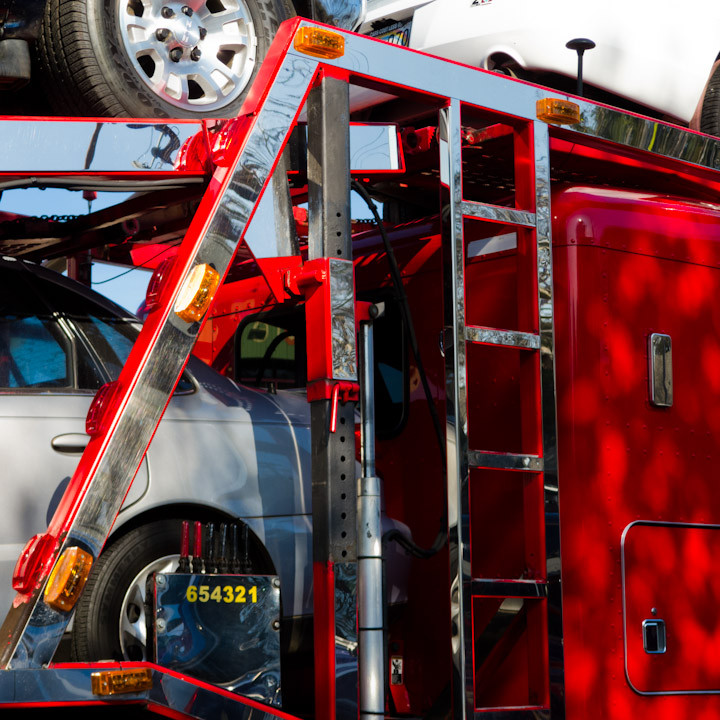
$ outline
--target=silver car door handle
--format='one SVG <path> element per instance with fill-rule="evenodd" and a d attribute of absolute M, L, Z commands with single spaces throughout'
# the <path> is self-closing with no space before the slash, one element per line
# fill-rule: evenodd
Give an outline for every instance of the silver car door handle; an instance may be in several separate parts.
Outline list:
<path fill-rule="evenodd" d="M 56 436 L 52 439 L 51 444 L 52 448 L 58 452 L 66 454 L 81 454 L 89 442 L 90 438 L 88 435 L 77 433 L 70 433 Z"/>

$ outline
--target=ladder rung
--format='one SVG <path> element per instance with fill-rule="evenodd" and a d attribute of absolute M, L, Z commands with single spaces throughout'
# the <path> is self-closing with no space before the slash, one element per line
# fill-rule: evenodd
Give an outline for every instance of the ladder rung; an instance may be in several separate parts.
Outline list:
<path fill-rule="evenodd" d="M 501 206 L 467 201 L 461 202 L 461 213 L 465 216 L 469 216 L 514 225 L 529 227 L 535 227 L 536 223 L 536 217 L 534 213 L 514 209 Z"/>
<path fill-rule="evenodd" d="M 471 468 L 481 468 L 534 471 L 542 471 L 544 467 L 543 459 L 536 455 L 487 452 L 488 451 L 468 451 L 468 463 Z"/>
<path fill-rule="evenodd" d="M 535 350 L 540 348 L 540 338 L 538 334 L 515 331 L 504 330 L 475 326 L 466 326 L 465 331 L 465 336 L 467 341 L 477 343 L 498 345 L 523 349 L 531 349 Z"/>
<path fill-rule="evenodd" d="M 505 597 L 542 598 L 547 596 L 547 581 L 525 580 L 515 580 L 473 579 L 471 582 L 471 592 L 472 596 Z"/>

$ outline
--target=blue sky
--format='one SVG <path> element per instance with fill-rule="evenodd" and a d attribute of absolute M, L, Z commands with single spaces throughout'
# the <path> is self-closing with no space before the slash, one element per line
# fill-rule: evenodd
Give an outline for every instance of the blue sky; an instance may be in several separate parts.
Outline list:
<path fill-rule="evenodd" d="M 33 216 L 50 215 L 80 215 L 88 213 L 88 204 L 79 191 L 50 188 L 45 190 L 35 189 L 9 190 L 4 191 L 0 200 L 0 210 Z M 132 312 L 136 311 L 144 297 L 151 273 L 141 269 L 131 269 L 128 273 L 128 268 L 94 262 L 92 272 L 93 288 Z M 106 193 L 98 193 L 98 198 L 92 204 L 92 212 L 97 211 L 121 201 L 128 197 L 127 193 Z"/>
<path fill-rule="evenodd" d="M 82 215 L 88 213 L 88 205 L 81 192 L 55 188 L 41 189 L 27 189 L 5 190 L 0 198 L 0 211 L 13 212 L 27 216 L 58 215 Z M 95 262 L 92 271 L 93 289 L 134 313 L 144 298 L 148 283 L 152 273 L 146 270 L 106 264 Z M 128 197 L 128 193 L 101 192 L 92 203 L 91 211 L 95 212 L 122 201 Z M 371 214 L 365 205 L 356 194 L 352 193 L 352 214 L 355 219 L 371 218 Z"/>

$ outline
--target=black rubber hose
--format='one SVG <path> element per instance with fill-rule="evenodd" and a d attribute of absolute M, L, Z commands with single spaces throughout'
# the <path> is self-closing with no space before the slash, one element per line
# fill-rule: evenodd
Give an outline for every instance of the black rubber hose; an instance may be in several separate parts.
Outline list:
<path fill-rule="evenodd" d="M 366 189 L 354 179 L 350 186 L 365 202 L 372 214 L 381 235 L 388 260 L 393 284 L 400 303 L 402 317 L 426 398 L 441 456 L 443 477 L 447 474 L 445 438 L 421 357 L 413 324 L 411 312 L 396 259 L 386 231 L 375 204 Z M 415 557 L 426 558 L 433 556 L 442 548 L 447 540 L 447 513 L 445 513 L 439 533 L 430 549 L 421 548 L 396 530 L 391 530 L 383 536 L 383 540 L 394 540 Z"/>

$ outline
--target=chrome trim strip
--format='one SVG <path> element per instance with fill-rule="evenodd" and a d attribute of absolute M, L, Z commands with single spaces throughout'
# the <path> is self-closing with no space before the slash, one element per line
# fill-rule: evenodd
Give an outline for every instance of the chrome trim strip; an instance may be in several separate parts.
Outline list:
<path fill-rule="evenodd" d="M 505 207 L 468 201 L 462 201 L 462 212 L 464 216 L 482 219 L 495 222 L 512 225 L 517 225 L 527 227 L 535 227 L 535 217 L 534 213 L 523 211 Z"/>
<path fill-rule="evenodd" d="M 417 88 L 441 98 L 453 97 L 500 113 L 536 121 L 536 101 L 552 96 L 578 103 L 581 111 L 581 123 L 574 126 L 562 126 L 562 131 L 608 140 L 617 144 L 703 167 L 720 170 L 720 139 L 707 136 L 647 118 L 633 115 L 609 107 L 595 105 L 588 101 L 527 83 L 513 81 L 497 74 L 457 64 L 435 57 L 409 52 L 401 47 L 367 38 L 348 34 L 338 30 L 345 38 L 345 53 L 342 57 L 324 62 L 364 76 L 368 76 L 404 87 Z"/>
<path fill-rule="evenodd" d="M 557 548 L 557 555 L 546 555 L 546 574 L 548 585 L 548 646 L 553 713 L 563 718 L 565 714 L 565 692 L 563 644 L 561 581 L 560 524 L 547 523 L 547 517 L 559 514 L 559 494 L 557 460 L 557 431 L 554 350 L 554 319 L 552 255 L 550 163 L 549 128 L 544 122 L 534 121 L 533 133 L 535 172 L 536 256 L 540 350 L 539 354 L 542 419 L 542 438 L 543 474 L 546 526 L 546 548 Z M 560 668 L 553 677 L 553 668 Z"/>
<path fill-rule="evenodd" d="M 543 598 L 547 597 L 547 583 L 543 581 L 523 580 L 510 581 L 506 580 L 478 579 L 472 581 L 471 590 L 472 596 L 493 597 L 536 598 Z"/>
<path fill-rule="evenodd" d="M 704 135 L 647 118 L 626 113 L 609 107 L 597 106 L 586 101 L 580 101 L 576 98 L 569 98 L 581 107 L 581 122 L 577 125 L 564 127 L 572 132 L 608 140 L 615 143 L 661 156 L 713 169 L 720 169 L 720 139 Z M 548 96 L 547 89 L 544 94 Z"/>
<path fill-rule="evenodd" d="M 106 173 L 125 172 L 145 175 L 144 180 L 157 173 L 177 173 L 174 166 L 179 149 L 189 138 L 202 131 L 202 123 L 198 121 L 162 121 L 144 120 L 140 122 L 83 120 L 52 120 L 28 118 L 21 120 L 3 119 L 3 152 L 0 156 L 0 173 L 17 173 L 26 176 L 33 173 Z"/>
<path fill-rule="evenodd" d="M 330 284 L 330 294 L 332 318 L 332 367 L 333 379 L 357 381 L 357 368 L 354 303 L 354 266 L 352 261 L 330 258 L 329 262 Z"/>
<path fill-rule="evenodd" d="M 470 342 L 484 344 L 488 344 L 525 349 L 531 349 L 535 350 L 540 348 L 540 337 L 538 334 L 515 331 L 503 330 L 474 326 L 466 326 L 465 331 L 465 339 Z"/>
<path fill-rule="evenodd" d="M 533 455 L 511 454 L 497 453 L 482 451 L 468 451 L 469 467 L 476 468 L 519 470 L 542 472 L 544 468 L 544 462 L 543 458 Z"/>
<path fill-rule="evenodd" d="M 3 709 L 12 709 L 17 705 L 35 706 L 38 711 L 51 712 L 50 707 L 62 707 L 66 705 L 98 705 L 98 713 L 102 714 L 102 707 L 107 707 L 109 697 L 92 695 L 91 675 L 98 672 L 123 670 L 146 669 L 151 670 L 153 685 L 151 689 L 135 693 L 117 694 L 112 697 L 113 704 L 137 703 L 128 707 L 143 707 L 137 701 L 167 708 L 172 712 L 185 716 L 213 720 L 218 717 L 231 717 L 240 720 L 270 720 L 274 718 L 288 718 L 287 714 L 276 708 L 253 701 L 221 688 L 214 687 L 179 673 L 167 670 L 151 663 L 122 663 L 109 662 L 85 667 L 70 667 L 12 670 L 0 672 L 0 695 Z"/>
<path fill-rule="evenodd" d="M 644 696 L 698 695 L 715 695 L 720 694 L 720 688 L 713 690 L 658 691 L 654 692 L 641 691 L 634 686 L 630 679 L 627 663 L 628 652 L 627 645 L 627 629 L 626 584 L 625 549 L 626 538 L 630 529 L 637 525 L 667 527 L 675 527 L 694 528 L 714 530 L 720 530 L 720 524 L 710 524 L 637 520 L 628 524 L 623 530 L 620 543 L 621 557 L 621 575 L 623 622 L 623 633 L 624 667 L 626 680 L 631 689 L 639 695 Z"/>

